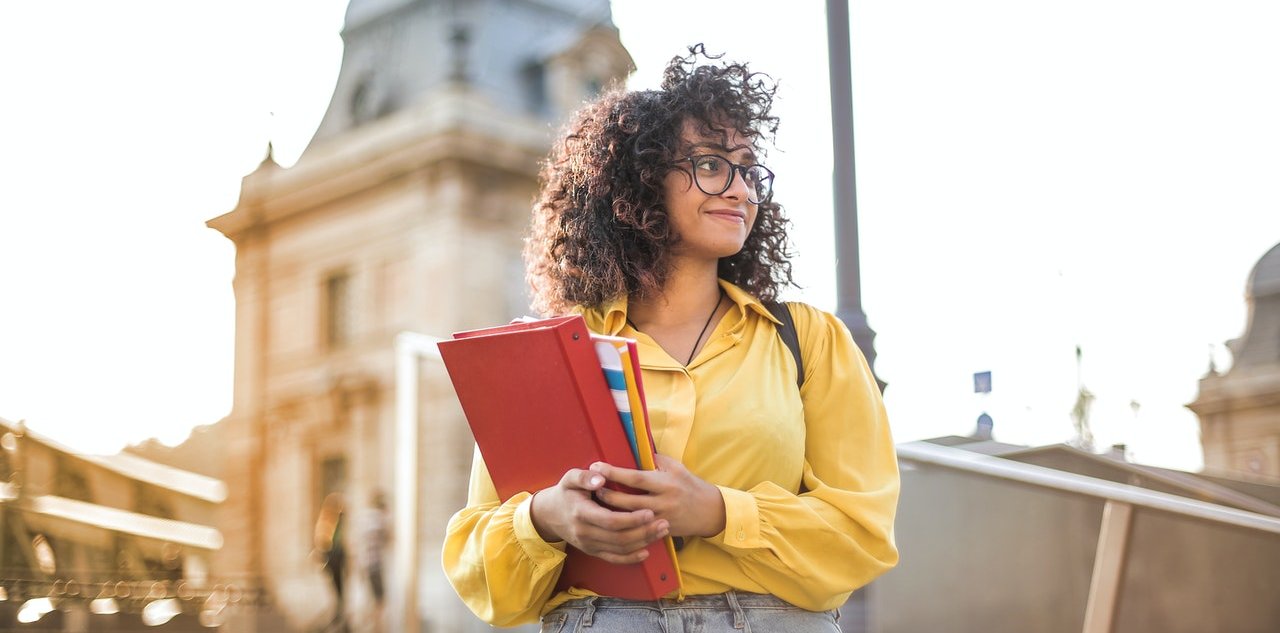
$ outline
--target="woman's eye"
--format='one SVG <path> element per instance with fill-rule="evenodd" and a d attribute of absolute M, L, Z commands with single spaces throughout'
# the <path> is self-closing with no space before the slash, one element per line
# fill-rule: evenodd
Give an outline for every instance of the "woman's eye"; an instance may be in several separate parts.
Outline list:
<path fill-rule="evenodd" d="M 708 173 L 718 173 L 722 168 L 721 161 L 713 158 L 703 158 L 695 160 L 695 167 L 699 170 Z"/>

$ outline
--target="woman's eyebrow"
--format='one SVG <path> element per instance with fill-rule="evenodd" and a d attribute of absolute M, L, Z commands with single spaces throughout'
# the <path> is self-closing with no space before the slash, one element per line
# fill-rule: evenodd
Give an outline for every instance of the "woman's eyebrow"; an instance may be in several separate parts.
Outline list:
<path fill-rule="evenodd" d="M 744 158 L 754 163 L 756 159 L 756 156 L 750 145 L 740 145 L 734 148 L 730 148 L 722 144 L 713 142 L 701 142 L 692 145 L 692 150 L 707 149 L 718 151 L 727 154 L 731 154 L 736 151 L 745 149 L 747 151 Z"/>

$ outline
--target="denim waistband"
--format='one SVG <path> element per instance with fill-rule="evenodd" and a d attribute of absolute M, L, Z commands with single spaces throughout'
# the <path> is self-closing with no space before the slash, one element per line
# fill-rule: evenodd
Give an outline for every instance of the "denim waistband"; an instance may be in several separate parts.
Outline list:
<path fill-rule="evenodd" d="M 674 609 L 801 609 L 773 595 L 743 592 L 732 590 L 725 593 L 686 596 L 684 600 L 670 599 L 665 598 L 657 600 L 633 600 L 601 596 L 596 596 L 574 599 L 561 604 L 556 608 L 574 608 L 593 607 L 597 609 L 607 608 Z"/>

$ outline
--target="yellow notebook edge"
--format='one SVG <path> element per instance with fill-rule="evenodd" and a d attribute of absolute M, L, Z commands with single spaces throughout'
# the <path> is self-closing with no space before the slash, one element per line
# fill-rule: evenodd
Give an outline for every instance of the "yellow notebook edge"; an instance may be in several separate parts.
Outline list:
<path fill-rule="evenodd" d="M 640 459 L 640 469 L 645 470 L 656 470 L 656 465 L 653 454 L 656 448 L 651 445 L 649 439 L 650 433 L 647 411 L 640 396 L 626 341 L 616 343 L 619 353 L 622 359 L 623 372 L 626 383 L 628 400 L 632 415 Z"/>
<path fill-rule="evenodd" d="M 653 455 L 656 449 L 649 442 L 650 435 L 648 413 L 640 395 L 626 338 L 614 342 L 622 359 L 623 372 L 627 387 L 627 392 L 641 460 L 641 470 L 657 470 Z M 665 545 L 673 565 L 678 585 L 677 598 L 682 600 L 684 596 L 683 580 L 673 539 L 666 536 Z"/>

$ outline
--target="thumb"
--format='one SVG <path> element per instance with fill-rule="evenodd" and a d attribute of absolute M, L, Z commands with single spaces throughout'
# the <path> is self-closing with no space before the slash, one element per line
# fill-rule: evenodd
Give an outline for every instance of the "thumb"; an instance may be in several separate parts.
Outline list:
<path fill-rule="evenodd" d="M 595 491 L 602 487 L 605 482 L 604 477 L 598 473 L 584 469 L 572 469 L 565 474 L 561 481 L 562 485 L 566 487 L 589 491 Z"/>

